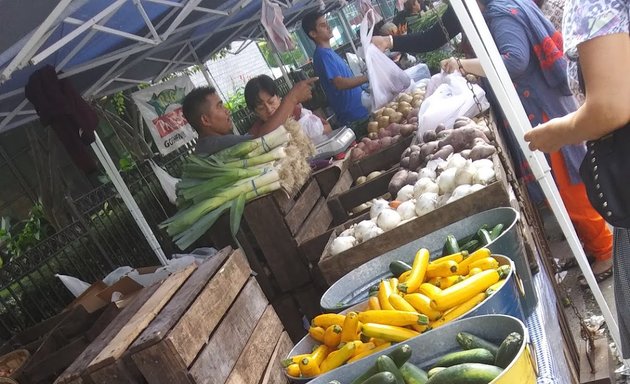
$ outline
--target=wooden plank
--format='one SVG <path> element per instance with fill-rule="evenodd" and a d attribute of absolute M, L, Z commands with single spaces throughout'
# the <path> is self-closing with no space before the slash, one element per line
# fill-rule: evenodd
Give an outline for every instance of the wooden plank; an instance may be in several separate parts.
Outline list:
<path fill-rule="evenodd" d="M 152 345 L 138 353 L 131 355 L 132 360 L 141 372 L 145 380 L 150 384 L 174 383 L 183 384 L 194 384 L 188 374 L 188 370 L 182 359 L 172 347 L 172 345 L 166 340 L 162 341 Z"/>
<path fill-rule="evenodd" d="M 349 169 L 355 179 L 360 176 L 369 174 L 374 171 L 380 171 L 387 170 L 399 162 L 402 154 L 411 144 L 415 135 L 412 134 L 396 143 L 358 161 L 350 165 Z"/>
<path fill-rule="evenodd" d="M 206 285 L 232 253 L 232 249 L 228 247 L 221 250 L 210 259 L 201 264 L 195 272 L 184 284 L 169 303 L 164 308 L 160 314 L 142 333 L 128 350 L 133 353 L 159 341 L 165 336 L 186 311 L 191 304 Z"/>
<path fill-rule="evenodd" d="M 225 384 L 258 384 L 266 369 L 275 348 L 275 346 L 283 331 L 282 325 L 272 306 L 269 305 L 258 322 L 258 323 L 228 378 Z"/>
<path fill-rule="evenodd" d="M 306 316 L 307 319 L 312 319 L 317 315 L 321 314 L 320 299 L 324 292 L 313 285 L 310 284 L 306 286 L 296 289 L 293 294 L 296 300 L 300 307 L 302 314 Z"/>
<path fill-rule="evenodd" d="M 223 384 L 229 375 L 254 328 L 267 306 L 267 301 L 262 291 L 255 280 L 251 278 L 220 324 L 210 340 L 190 369 L 190 374 L 196 383 Z"/>
<path fill-rule="evenodd" d="M 21 377 L 17 378 L 18 382 L 25 383 L 51 382 L 77 358 L 85 349 L 90 342 L 83 337 L 79 337 L 64 346 L 53 353 L 43 357 L 37 363 L 29 363 L 28 367 L 23 371 Z"/>
<path fill-rule="evenodd" d="M 284 369 L 281 364 L 281 362 L 290 352 L 294 345 L 287 333 L 283 332 L 280 337 L 272 355 L 264 375 L 260 383 L 263 384 L 288 384 L 288 380 L 284 374 Z"/>
<path fill-rule="evenodd" d="M 253 272 L 266 297 L 271 301 L 279 292 L 272 282 L 270 272 L 269 268 L 265 268 L 266 263 L 262 262 L 263 257 L 255 246 L 255 238 L 247 226 L 247 223 L 242 222 L 236 237 L 242 250 L 245 254 Z"/>
<path fill-rule="evenodd" d="M 275 299 L 272 304 L 285 329 L 293 341 L 297 343 L 302 337 L 306 335 L 306 330 L 304 329 L 303 316 L 295 299 L 291 294 L 286 294 Z"/>
<path fill-rule="evenodd" d="M 123 358 L 116 361 L 112 364 L 105 366 L 90 374 L 90 377 L 94 384 L 109 384 L 113 383 L 120 384 L 140 384 L 145 382 L 141 374 L 129 358 Z"/>
<path fill-rule="evenodd" d="M 281 190 L 275 192 L 270 195 L 259 198 L 258 200 L 265 200 L 267 204 L 271 204 L 277 206 L 282 213 L 284 215 L 288 213 L 294 205 L 295 203 L 293 196 L 290 196 L 285 192 Z"/>
<path fill-rule="evenodd" d="M 342 169 L 343 165 L 346 164 L 346 161 L 342 160 L 340 161 L 336 161 L 331 165 L 312 174 L 312 176 L 320 187 L 321 192 L 324 197 L 327 197 L 331 192 L 339 181 L 341 175 L 345 169 Z"/>
<path fill-rule="evenodd" d="M 115 318 L 122 310 L 114 303 L 110 303 L 104 310 L 101 314 L 91 326 L 85 333 L 84 336 L 88 341 L 92 341 L 102 333 L 105 329 Z"/>
<path fill-rule="evenodd" d="M 326 202 L 325 198 L 321 197 L 317 202 L 302 225 L 295 237 L 296 242 L 299 245 L 312 238 L 316 237 L 327 230 L 331 224 L 333 219 L 332 214 Z"/>
<path fill-rule="evenodd" d="M 193 272 L 198 267 L 193 263 L 185 268 L 169 276 L 158 288 L 154 294 L 144 304 L 130 320 L 111 341 L 93 360 L 88 367 L 88 371 L 94 371 L 112 363 L 119 358 L 157 315 L 173 296 Z"/>
<path fill-rule="evenodd" d="M 167 338 L 177 352 L 182 358 L 186 366 L 190 365 L 193 361 L 232 304 L 235 298 L 244 294 L 251 271 L 244 255 L 241 250 L 235 250 L 224 265 L 209 282 L 193 303 L 168 334 Z M 245 285 L 242 292 L 240 289 Z"/>
<path fill-rule="evenodd" d="M 311 178 L 307 183 L 307 185 L 291 210 L 287 214 L 285 217 L 285 221 L 293 236 L 297 232 L 317 202 L 321 195 L 321 192 L 316 182 Z"/>
<path fill-rule="evenodd" d="M 244 216 L 248 226 L 251 230 L 277 283 L 281 291 L 286 292 L 309 281 L 309 272 L 305 261 L 300 256 L 297 249 L 297 245 L 290 230 L 287 226 L 281 213 L 276 207 L 261 199 L 257 199 L 247 204 L 245 208 Z"/>
<path fill-rule="evenodd" d="M 340 176 L 338 181 L 335 185 L 331 191 L 328 196 L 329 198 L 340 194 L 346 191 L 351 187 L 354 182 L 354 178 L 349 170 L 345 170 Z"/>
<path fill-rule="evenodd" d="M 509 197 L 502 183 L 498 181 L 470 195 L 464 197 L 426 214 L 373 239 L 369 240 L 335 256 L 331 256 L 328 252 L 329 246 L 335 236 L 333 232 L 322 257 L 318 264 L 321 271 L 328 283 L 332 284 L 347 273 L 368 261 L 376 257 L 418 238 L 426 235 L 455 222 L 477 213 L 501 206 L 509 206 Z M 335 232 L 340 232 L 343 227 L 338 227 Z"/>
<path fill-rule="evenodd" d="M 139 293 L 127 307 L 123 309 L 119 315 L 114 320 L 84 351 L 57 379 L 54 383 L 83 383 L 81 375 L 89 364 L 118 333 L 122 328 L 155 292 L 160 284 L 155 284 L 150 287 L 142 289 Z"/>

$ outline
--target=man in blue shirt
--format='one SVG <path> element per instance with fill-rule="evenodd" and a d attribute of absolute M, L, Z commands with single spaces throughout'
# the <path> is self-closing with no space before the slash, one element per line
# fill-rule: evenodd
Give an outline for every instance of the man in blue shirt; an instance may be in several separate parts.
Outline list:
<path fill-rule="evenodd" d="M 348 126 L 354 130 L 358 137 L 365 136 L 367 132 L 368 110 L 361 104 L 361 85 L 368 82 L 368 78 L 364 75 L 355 77 L 347 63 L 331 48 L 330 40 L 333 36 L 332 31 L 323 13 L 315 12 L 305 16 L 302 21 L 302 27 L 304 31 L 316 44 L 313 60 L 314 69 L 316 74 L 320 79 L 330 105 L 335 113 L 337 118 L 340 123 Z"/>

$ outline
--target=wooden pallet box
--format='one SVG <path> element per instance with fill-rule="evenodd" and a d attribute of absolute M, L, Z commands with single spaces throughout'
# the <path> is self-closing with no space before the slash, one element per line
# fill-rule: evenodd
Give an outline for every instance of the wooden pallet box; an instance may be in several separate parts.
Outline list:
<path fill-rule="evenodd" d="M 355 179 L 362 175 L 367 175 L 372 172 L 386 170 L 399 163 L 402 154 L 412 143 L 415 137 L 415 133 L 411 135 L 403 138 L 398 142 L 355 162 L 351 163 L 348 167 Z"/>
<path fill-rule="evenodd" d="M 170 276 L 162 283 L 143 289 L 136 298 L 58 379 L 55 383 L 246 383 L 258 384 L 266 375 L 273 378 L 272 366 L 278 363 L 271 357 L 275 355 L 283 356 L 292 346 L 279 319 L 256 280 L 251 275 L 251 270 L 243 251 L 226 248 L 199 266 L 192 265 Z"/>

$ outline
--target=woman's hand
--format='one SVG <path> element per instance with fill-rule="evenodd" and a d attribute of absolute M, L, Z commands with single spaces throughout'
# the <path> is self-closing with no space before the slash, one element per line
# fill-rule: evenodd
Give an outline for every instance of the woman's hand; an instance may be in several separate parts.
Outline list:
<path fill-rule="evenodd" d="M 372 38 L 372 44 L 373 44 L 383 52 L 387 50 L 392 48 L 392 38 L 389 36 L 375 36 L 373 37 Z"/>
<path fill-rule="evenodd" d="M 539 150 L 546 153 L 549 153 L 557 151 L 563 146 L 569 144 L 573 144 L 577 141 L 569 135 L 568 122 L 571 118 L 572 114 L 563 117 L 552 119 L 546 123 L 539 125 L 528 132 L 524 136 L 525 141 L 529 142 L 529 147 L 531 151 Z"/>
<path fill-rule="evenodd" d="M 459 64 L 457 61 L 454 57 L 450 57 L 452 58 L 445 59 L 441 61 L 441 68 L 445 73 L 450 74 L 456 71 L 460 71 Z"/>

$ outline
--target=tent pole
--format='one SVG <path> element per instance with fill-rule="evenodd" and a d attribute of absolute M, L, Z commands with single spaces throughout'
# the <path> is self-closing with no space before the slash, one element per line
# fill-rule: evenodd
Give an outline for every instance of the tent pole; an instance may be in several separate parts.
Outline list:
<path fill-rule="evenodd" d="M 91 144 L 92 148 L 103 166 L 107 174 L 129 210 L 136 223 L 144 235 L 151 248 L 162 265 L 167 265 L 168 261 L 160 245 L 132 195 L 127 186 L 120 175 L 99 136 L 95 131 L 95 142 Z"/>
<path fill-rule="evenodd" d="M 531 128 L 525 112 L 496 46 L 477 4 L 470 0 L 455 0 L 451 3 L 474 50 L 494 91 L 503 110 L 523 152 L 527 157 L 532 171 L 539 182 L 566 237 L 570 247 L 589 285 L 607 323 L 610 334 L 615 343 L 620 346 L 620 338 L 618 326 L 599 288 L 561 198 L 543 154 L 539 152 L 532 152 L 523 138 L 525 132 Z"/>

